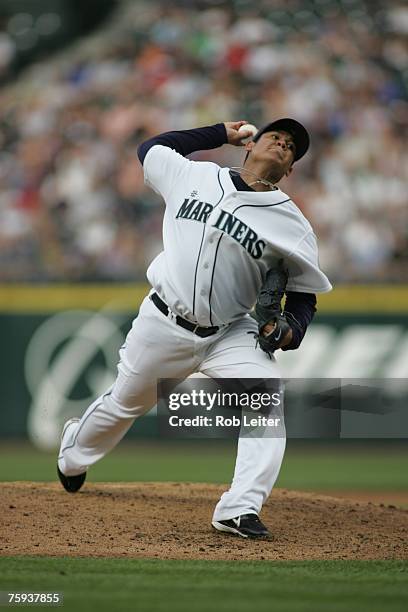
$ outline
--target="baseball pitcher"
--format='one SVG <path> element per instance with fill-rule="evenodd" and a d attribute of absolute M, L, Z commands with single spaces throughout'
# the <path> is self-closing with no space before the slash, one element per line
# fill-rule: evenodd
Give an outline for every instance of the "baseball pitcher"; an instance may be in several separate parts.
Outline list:
<path fill-rule="evenodd" d="M 316 238 L 310 224 L 293 201 L 276 184 L 291 173 L 294 165 L 309 149 L 309 134 L 295 119 L 283 118 L 266 125 L 244 144 L 251 131 L 245 129 L 246 121 L 230 122 L 189 130 L 164 133 L 141 144 L 137 152 L 144 171 L 145 183 L 162 197 L 166 205 L 163 224 L 163 250 L 148 267 L 147 277 L 151 287 L 119 353 L 118 375 L 113 386 L 91 404 L 81 419 L 71 419 L 64 426 L 58 460 L 58 476 L 68 492 L 78 491 L 84 483 L 88 468 L 105 455 L 120 441 L 135 420 L 155 405 L 157 378 L 183 379 L 198 371 L 212 378 L 280 378 L 274 352 L 298 348 L 316 311 L 316 293 L 331 291 L 330 282 L 319 268 Z M 285 448 L 285 437 L 264 436 L 239 438 L 234 476 L 229 490 L 224 493 L 215 508 L 212 523 L 214 529 L 247 538 L 264 538 L 270 534 L 258 516 L 263 504 L 268 497 L 278 476 Z M 192 161 L 186 157 L 195 151 L 213 149 L 227 143 L 245 148 L 243 164 L 237 168 L 223 168 L 212 162 Z M 249 314 L 255 306 L 257 321 Z"/>

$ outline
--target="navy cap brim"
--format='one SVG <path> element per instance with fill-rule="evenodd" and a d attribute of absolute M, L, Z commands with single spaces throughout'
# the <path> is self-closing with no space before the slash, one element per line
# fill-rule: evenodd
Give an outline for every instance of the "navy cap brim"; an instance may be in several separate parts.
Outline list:
<path fill-rule="evenodd" d="M 296 148 L 294 160 L 295 162 L 305 155 L 310 145 L 310 138 L 308 132 L 304 126 L 296 120 L 289 118 L 282 118 L 268 124 L 259 130 L 253 139 L 256 142 L 264 133 L 272 131 L 284 131 L 289 133 L 293 138 Z"/>

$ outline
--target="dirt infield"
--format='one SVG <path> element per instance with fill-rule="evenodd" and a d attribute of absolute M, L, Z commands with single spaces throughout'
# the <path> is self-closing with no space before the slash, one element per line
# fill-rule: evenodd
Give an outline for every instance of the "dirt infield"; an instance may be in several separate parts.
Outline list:
<path fill-rule="evenodd" d="M 143 557 L 167 559 L 250 560 L 347 559 L 408 559 L 407 533 L 408 527 L 408 510 L 361 501 L 277 489 L 263 509 L 262 518 L 273 534 L 273 540 L 259 542 L 245 540 L 213 531 L 210 524 L 213 507 L 225 487 L 218 485 L 178 483 L 87 484 L 81 492 L 74 495 L 65 493 L 57 483 L 1 483 L 0 556 L 29 555 L 111 557 Z"/>

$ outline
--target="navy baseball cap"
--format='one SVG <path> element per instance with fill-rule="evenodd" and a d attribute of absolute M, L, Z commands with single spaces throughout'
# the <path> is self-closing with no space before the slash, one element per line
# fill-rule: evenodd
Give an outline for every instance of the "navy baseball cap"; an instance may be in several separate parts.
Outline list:
<path fill-rule="evenodd" d="M 282 118 L 268 124 L 259 130 L 252 140 L 256 142 L 264 133 L 272 131 L 287 131 L 293 138 L 296 149 L 294 160 L 295 162 L 305 155 L 309 147 L 310 141 L 309 135 L 306 129 L 302 124 L 295 120 L 290 118 Z"/>

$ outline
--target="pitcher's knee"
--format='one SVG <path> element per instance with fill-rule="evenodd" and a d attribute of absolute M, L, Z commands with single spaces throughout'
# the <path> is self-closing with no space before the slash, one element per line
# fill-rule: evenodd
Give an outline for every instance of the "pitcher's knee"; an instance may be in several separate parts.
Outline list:
<path fill-rule="evenodd" d="M 154 404 L 147 404 L 138 397 L 136 396 L 122 396 L 118 398 L 113 392 L 105 401 L 105 404 L 110 412 L 121 418 L 134 418 L 142 416 L 152 408 Z"/>

